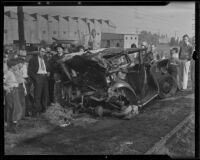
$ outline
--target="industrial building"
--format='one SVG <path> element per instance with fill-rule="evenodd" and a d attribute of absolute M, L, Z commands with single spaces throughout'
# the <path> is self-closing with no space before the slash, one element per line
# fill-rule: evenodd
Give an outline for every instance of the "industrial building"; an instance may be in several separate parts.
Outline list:
<path fill-rule="evenodd" d="M 101 36 L 101 48 L 118 47 L 127 48 L 131 48 L 131 45 L 135 44 L 137 48 L 138 46 L 138 35 L 136 34 L 125 34 L 109 33 L 102 33 Z"/>
<path fill-rule="evenodd" d="M 87 46 L 88 42 L 92 41 L 95 48 L 100 48 L 101 44 L 101 32 L 112 33 L 116 33 L 116 26 L 109 20 L 102 20 L 74 17 L 55 15 L 51 15 L 47 14 L 45 15 L 41 15 L 37 13 L 32 14 L 24 13 L 24 31 L 25 39 L 26 43 L 37 44 L 42 42 L 40 41 L 44 41 L 48 43 L 53 43 L 52 37 L 61 40 L 72 40 L 82 45 Z M 7 45 L 13 44 L 13 42 L 19 40 L 18 29 L 18 18 L 17 13 L 10 11 L 4 12 L 4 44 Z"/>
<path fill-rule="evenodd" d="M 12 44 L 13 42 L 13 40 L 17 40 L 19 39 L 18 30 L 18 18 L 16 13 L 11 11 L 7 11 L 9 12 L 5 12 L 4 15 L 4 44 Z"/>
<path fill-rule="evenodd" d="M 162 36 L 160 37 L 159 38 L 159 44 L 167 44 L 171 41 L 170 40 L 167 36 Z"/>

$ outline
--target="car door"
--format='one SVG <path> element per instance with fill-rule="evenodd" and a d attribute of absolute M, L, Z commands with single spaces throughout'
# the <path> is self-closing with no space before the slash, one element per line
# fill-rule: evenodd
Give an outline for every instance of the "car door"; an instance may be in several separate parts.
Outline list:
<path fill-rule="evenodd" d="M 158 89 L 157 86 L 156 82 L 155 81 L 155 77 L 154 79 L 153 74 L 151 69 L 151 65 L 148 53 L 147 52 L 143 54 L 143 57 L 147 59 L 144 61 L 143 62 L 144 78 L 143 94 L 143 98 L 148 98 L 146 99 L 150 98 L 156 94 Z"/>
<path fill-rule="evenodd" d="M 143 89 L 144 85 L 145 72 L 141 57 L 141 53 L 140 52 L 136 52 L 131 55 L 129 55 L 131 63 L 130 67 L 129 65 L 127 76 L 128 82 L 135 91 L 138 97 L 142 98 L 144 93 Z"/>

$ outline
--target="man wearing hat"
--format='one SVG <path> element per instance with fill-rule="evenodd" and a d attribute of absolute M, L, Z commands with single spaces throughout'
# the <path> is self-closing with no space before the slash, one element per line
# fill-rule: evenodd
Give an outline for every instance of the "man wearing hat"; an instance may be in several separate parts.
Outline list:
<path fill-rule="evenodd" d="M 53 74 L 54 79 L 54 83 L 53 96 L 54 102 L 61 103 L 62 95 L 61 81 L 62 77 L 63 74 L 62 69 L 58 61 L 64 57 L 64 49 L 62 45 L 57 45 L 55 48 L 57 52 L 57 54 L 52 57 L 51 66 L 51 74 Z M 49 93 L 52 94 L 52 93 L 53 92 Z"/>
<path fill-rule="evenodd" d="M 41 112 L 45 112 L 47 105 L 49 96 L 48 87 L 48 80 L 49 68 L 47 64 L 47 57 L 45 57 L 46 52 L 44 48 L 40 48 L 38 54 L 32 57 L 29 62 L 28 69 L 28 74 L 33 82 L 34 88 L 34 102 L 33 116 L 39 115 Z"/>

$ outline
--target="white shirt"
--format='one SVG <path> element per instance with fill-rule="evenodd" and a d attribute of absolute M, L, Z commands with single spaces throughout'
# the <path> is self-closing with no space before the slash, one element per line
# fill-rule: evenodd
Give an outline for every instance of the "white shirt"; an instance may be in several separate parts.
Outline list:
<path fill-rule="evenodd" d="M 12 71 L 8 70 L 4 75 L 4 88 L 7 92 L 11 92 L 9 91 L 13 89 L 11 88 L 18 87 L 18 83 L 14 74 Z"/>
<path fill-rule="evenodd" d="M 39 66 L 38 72 L 36 73 L 41 74 L 47 74 L 46 67 L 45 62 L 44 64 L 44 59 L 43 59 L 38 56 Z M 42 62 L 44 66 L 44 70 L 42 70 L 41 65 Z"/>
<path fill-rule="evenodd" d="M 21 69 L 22 71 L 23 78 L 28 78 L 27 69 L 28 63 L 24 63 Z"/>

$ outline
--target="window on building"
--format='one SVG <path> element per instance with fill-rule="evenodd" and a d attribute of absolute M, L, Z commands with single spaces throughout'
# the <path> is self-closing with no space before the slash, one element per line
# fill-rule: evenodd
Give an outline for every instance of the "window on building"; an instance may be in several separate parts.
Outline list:
<path fill-rule="evenodd" d="M 120 44 L 118 43 L 117 42 L 116 47 L 120 47 Z"/>
<path fill-rule="evenodd" d="M 131 37 L 131 41 L 133 38 L 134 37 Z"/>
<path fill-rule="evenodd" d="M 53 30 L 53 34 L 56 34 L 58 32 L 54 31 Z"/>
<path fill-rule="evenodd" d="M 135 37 L 135 40 L 137 40 L 137 37 Z"/>
<path fill-rule="evenodd" d="M 107 40 L 107 44 L 106 48 L 110 48 L 110 40 Z"/>
<path fill-rule="evenodd" d="M 4 30 L 4 33 L 7 34 L 7 30 Z"/>
<path fill-rule="evenodd" d="M 43 31 L 43 34 L 46 34 L 46 31 Z"/>
<path fill-rule="evenodd" d="M 129 37 L 125 37 L 126 41 L 128 38 Z"/>

